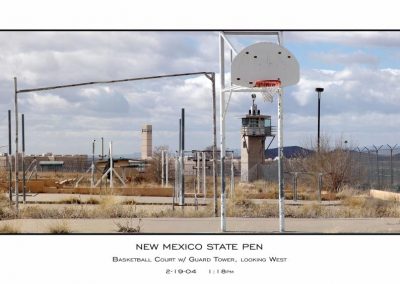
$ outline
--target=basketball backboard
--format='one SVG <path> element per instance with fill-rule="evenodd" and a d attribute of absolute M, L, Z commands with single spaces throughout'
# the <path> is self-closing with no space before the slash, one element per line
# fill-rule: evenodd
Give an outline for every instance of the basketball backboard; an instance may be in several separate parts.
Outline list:
<path fill-rule="evenodd" d="M 261 42 L 249 46 L 243 49 L 233 60 L 231 70 L 231 77 L 232 84 L 244 87 L 253 88 L 257 80 L 281 80 L 281 86 L 284 87 L 296 84 L 299 80 L 300 75 L 298 62 L 294 55 L 287 49 L 277 44 L 269 42 Z"/>

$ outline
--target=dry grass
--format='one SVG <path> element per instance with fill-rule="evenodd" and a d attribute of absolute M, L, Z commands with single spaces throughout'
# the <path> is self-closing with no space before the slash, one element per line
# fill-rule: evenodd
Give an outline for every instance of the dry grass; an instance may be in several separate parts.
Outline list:
<path fill-rule="evenodd" d="M 367 195 L 365 191 L 358 190 L 347 186 L 346 185 L 343 189 L 343 190 L 336 194 L 336 197 L 341 200 L 344 200 L 351 197 L 361 196 L 365 196 Z"/>
<path fill-rule="evenodd" d="M 382 200 L 364 196 L 352 196 L 343 200 L 343 204 L 345 208 L 345 210 L 347 217 L 371 217 L 375 218 L 388 217 L 400 217 L 400 207 L 398 202 L 394 201 Z"/>
<path fill-rule="evenodd" d="M 54 224 L 49 225 L 48 228 L 49 233 L 54 234 L 67 234 L 72 232 L 69 224 L 66 220 L 62 220 L 60 221 L 59 221 Z"/>
<path fill-rule="evenodd" d="M 16 218 L 16 213 L 14 209 L 9 207 L 9 200 L 7 195 L 5 194 L 0 194 L 0 220 Z"/>
<path fill-rule="evenodd" d="M 174 211 L 172 207 L 151 205 L 147 206 L 137 204 L 135 200 L 119 201 L 115 195 L 104 195 L 99 197 L 92 197 L 85 201 L 79 198 L 74 197 L 62 200 L 58 206 L 25 205 L 21 207 L 18 218 L 51 219 L 105 218 L 130 218 L 134 219 L 150 217 L 154 218 L 173 217 L 181 218 L 202 217 L 213 217 L 213 202 L 206 206 L 199 206 L 198 209 L 192 206 L 176 207 Z M 347 217 L 360 218 L 400 217 L 400 208 L 399 203 L 393 200 L 388 201 L 375 199 L 368 196 L 365 191 L 359 191 L 348 187 L 328 200 L 340 200 L 341 204 L 334 203 L 330 204 L 322 204 L 316 201 L 316 191 L 306 187 L 299 187 L 299 200 L 314 200 L 315 202 L 305 204 L 297 203 L 285 205 L 285 216 L 293 218 L 343 218 Z M 236 187 L 234 196 L 228 195 L 226 206 L 227 216 L 231 217 L 278 218 L 277 184 L 262 181 L 258 181 L 252 184 L 241 184 Z M 12 219 L 17 218 L 13 208 L 9 207 L 7 195 L 0 195 L 0 219 Z M 251 200 L 254 194 L 262 194 L 276 200 L 271 204 L 271 200 L 260 203 Z M 290 198 L 290 194 L 286 194 L 286 199 Z M 95 204 L 88 207 L 87 204 Z"/>
<path fill-rule="evenodd" d="M 99 199 L 92 197 L 91 197 L 83 203 L 88 204 L 96 205 L 94 204 L 100 204 L 100 203 Z"/>
<path fill-rule="evenodd" d="M 59 208 L 44 208 L 37 205 L 24 207 L 21 211 L 20 218 L 57 219 L 96 218 L 141 218 L 150 217 L 154 218 L 173 217 L 181 217 L 185 218 L 198 217 L 213 217 L 213 203 L 206 206 L 199 206 L 198 210 L 194 207 L 190 206 L 170 208 L 160 207 L 160 210 L 153 206 L 153 210 L 148 210 L 143 206 L 139 206 L 139 210 L 135 204 L 129 205 L 122 205 L 118 203 L 112 198 L 106 198 L 98 205 L 88 207 L 84 205 L 69 205 Z M 400 217 L 400 208 L 398 202 L 381 200 L 363 196 L 350 196 L 343 199 L 341 204 L 324 204 L 317 202 L 306 204 L 297 203 L 292 205 L 286 204 L 285 209 L 285 213 L 287 217 L 296 218 L 346 218 L 344 217 L 360 218 Z M 227 216 L 232 217 L 274 218 L 278 217 L 278 202 L 271 203 L 267 202 L 257 204 L 246 198 L 244 194 L 236 194 L 234 198 L 228 198 L 226 204 Z"/>
<path fill-rule="evenodd" d="M 274 199 L 278 198 L 278 187 L 276 183 L 264 181 L 263 180 L 259 180 L 252 183 L 239 183 L 235 188 L 235 195 L 240 195 L 247 198 L 251 196 L 252 195 L 260 195 L 264 198 L 270 199 Z"/>
<path fill-rule="evenodd" d="M 20 233 L 20 229 L 15 226 L 15 225 L 7 223 L 0 225 L 0 234 L 16 234 Z"/>
<path fill-rule="evenodd" d="M 138 219 L 137 224 L 135 224 L 135 219 L 131 218 L 130 218 L 128 219 L 127 219 L 123 222 L 115 222 L 115 223 L 118 228 L 118 232 L 127 233 L 139 233 L 141 229 L 141 225 L 142 219 Z"/>
<path fill-rule="evenodd" d="M 71 197 L 69 198 L 63 199 L 57 202 L 59 204 L 92 204 L 92 205 L 96 204 L 100 204 L 100 202 L 97 198 L 91 197 L 90 198 L 86 200 L 81 200 L 83 199 L 75 197 Z"/>
<path fill-rule="evenodd" d="M 57 202 L 59 204 L 82 204 L 82 202 L 80 198 L 75 197 L 71 197 L 69 198 L 63 199 Z"/>
<path fill-rule="evenodd" d="M 0 193 L 0 204 L 3 203 L 9 202 L 8 201 L 8 196 L 7 198 L 6 194 L 2 193 Z"/>

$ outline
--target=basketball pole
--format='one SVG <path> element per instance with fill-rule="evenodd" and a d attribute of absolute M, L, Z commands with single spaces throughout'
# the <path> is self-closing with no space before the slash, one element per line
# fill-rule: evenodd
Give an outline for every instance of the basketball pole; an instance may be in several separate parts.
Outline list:
<path fill-rule="evenodd" d="M 220 140 L 221 146 L 220 153 L 221 157 L 220 158 L 221 192 L 221 232 L 226 232 L 225 205 L 225 171 L 224 167 L 225 157 L 225 101 L 225 95 L 224 91 L 225 87 L 225 70 L 224 65 L 225 61 L 224 52 L 224 39 L 221 33 L 219 37 L 220 59 L 220 118 Z"/>
<path fill-rule="evenodd" d="M 283 97 L 284 91 L 282 87 L 281 90 L 278 94 L 278 155 L 278 168 L 279 190 L 279 230 L 281 233 L 285 231 L 285 198 L 284 193 L 283 160 L 284 156 L 283 153 Z M 278 37 L 279 45 L 284 46 L 283 39 L 283 33 L 278 31 Z"/>
<path fill-rule="evenodd" d="M 278 155 L 278 168 L 279 190 L 279 231 L 284 233 L 285 229 L 285 216 L 284 203 L 285 199 L 284 194 L 283 168 L 283 156 L 284 158 L 283 151 L 283 89 L 280 90 L 282 91 L 278 93 Z"/>

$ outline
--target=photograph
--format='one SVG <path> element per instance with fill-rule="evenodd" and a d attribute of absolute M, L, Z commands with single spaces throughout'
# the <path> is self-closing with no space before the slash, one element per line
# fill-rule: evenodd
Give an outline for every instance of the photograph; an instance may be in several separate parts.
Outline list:
<path fill-rule="evenodd" d="M 286 235 L 311 234 L 400 234 L 400 135 L 398 129 L 400 119 L 398 94 L 400 90 L 400 30 L 250 30 L 246 29 L 204 30 L 2 30 L 0 34 L 0 233 L 9 235 L 30 234 L 108 234 L 250 234 Z"/>

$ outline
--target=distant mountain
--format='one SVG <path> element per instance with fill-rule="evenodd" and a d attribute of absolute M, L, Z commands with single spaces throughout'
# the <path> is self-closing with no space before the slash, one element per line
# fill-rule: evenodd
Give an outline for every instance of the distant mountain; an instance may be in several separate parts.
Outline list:
<path fill-rule="evenodd" d="M 286 146 L 288 147 L 284 147 L 283 151 L 284 157 L 288 158 L 292 158 L 301 157 L 307 156 L 314 152 L 314 151 L 297 146 Z M 278 148 L 270 148 L 272 149 L 265 150 L 265 157 L 273 159 L 277 157 L 278 155 Z"/>

